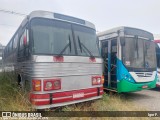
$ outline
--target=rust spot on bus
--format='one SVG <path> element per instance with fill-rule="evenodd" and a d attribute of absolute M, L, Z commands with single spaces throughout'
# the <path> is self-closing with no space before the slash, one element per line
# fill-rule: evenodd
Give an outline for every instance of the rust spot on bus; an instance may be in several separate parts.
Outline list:
<path fill-rule="evenodd" d="M 54 56 L 53 59 L 54 62 L 64 62 L 64 57 L 62 56 Z"/>

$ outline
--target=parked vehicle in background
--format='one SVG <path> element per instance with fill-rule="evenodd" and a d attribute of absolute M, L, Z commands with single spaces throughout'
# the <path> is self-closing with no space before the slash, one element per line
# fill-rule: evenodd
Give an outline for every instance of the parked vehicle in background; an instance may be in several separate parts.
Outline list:
<path fill-rule="evenodd" d="M 156 44 L 156 50 L 157 64 L 157 71 L 158 79 L 156 85 L 158 87 L 160 87 L 160 40 L 154 40 L 154 41 Z"/>
<path fill-rule="evenodd" d="M 101 98 L 103 93 L 102 65 L 102 60 L 99 53 L 96 34 L 95 27 L 93 24 L 87 21 L 77 18 L 56 13 L 49 12 L 43 11 L 34 11 L 24 19 L 20 26 L 9 42 L 5 48 L 3 56 L 4 70 L 6 72 L 15 72 L 17 76 L 17 81 L 19 85 L 20 85 L 30 93 L 30 102 L 34 105 L 36 109 L 41 109 L 54 107 L 77 103 Z"/>
<path fill-rule="evenodd" d="M 101 54 L 103 58 L 104 62 L 104 72 L 103 70 L 104 76 L 104 89 L 115 91 L 119 93 L 124 92 L 132 92 L 139 91 L 141 90 L 154 88 L 156 85 L 157 78 L 156 67 L 156 62 L 155 45 L 153 41 L 153 34 L 149 32 L 139 29 L 128 27 L 120 27 L 116 28 L 99 33 L 98 34 L 99 39 L 100 43 Z"/>

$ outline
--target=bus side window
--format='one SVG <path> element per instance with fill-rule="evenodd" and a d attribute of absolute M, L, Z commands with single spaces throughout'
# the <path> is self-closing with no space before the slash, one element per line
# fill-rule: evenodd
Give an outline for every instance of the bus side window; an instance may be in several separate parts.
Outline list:
<path fill-rule="evenodd" d="M 18 40 L 18 34 L 16 34 L 13 41 L 13 49 L 16 49 L 17 48 Z"/>
<path fill-rule="evenodd" d="M 109 58 L 108 57 L 108 41 L 107 41 L 103 43 L 102 44 L 102 57 L 105 59 Z"/>
<path fill-rule="evenodd" d="M 117 55 L 117 39 L 114 38 L 111 42 L 111 64 L 112 64 L 116 65 Z"/>
<path fill-rule="evenodd" d="M 28 29 L 25 29 L 22 34 L 20 38 L 20 42 L 19 40 L 20 44 L 19 42 L 18 56 L 20 61 L 25 60 L 28 58 L 29 54 L 29 40 L 28 33 Z"/>

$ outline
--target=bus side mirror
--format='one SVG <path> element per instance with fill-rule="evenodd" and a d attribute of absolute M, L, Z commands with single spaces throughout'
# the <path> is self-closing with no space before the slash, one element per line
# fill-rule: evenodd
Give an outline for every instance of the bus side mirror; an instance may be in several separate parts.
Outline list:
<path fill-rule="evenodd" d="M 27 37 L 25 36 L 23 36 L 23 45 L 26 46 L 27 44 Z"/>
<path fill-rule="evenodd" d="M 120 41 L 121 46 L 125 46 L 125 39 L 126 38 L 122 37 L 121 36 Z"/>

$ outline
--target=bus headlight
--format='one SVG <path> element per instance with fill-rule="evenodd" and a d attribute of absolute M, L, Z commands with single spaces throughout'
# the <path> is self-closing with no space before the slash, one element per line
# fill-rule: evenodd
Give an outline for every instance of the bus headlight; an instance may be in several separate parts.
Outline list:
<path fill-rule="evenodd" d="M 44 80 L 44 91 L 56 90 L 61 89 L 61 80 L 59 79 L 46 79 L 48 80 Z"/>
<path fill-rule="evenodd" d="M 92 85 L 95 85 L 97 83 L 97 79 L 96 78 L 92 78 Z"/>
<path fill-rule="evenodd" d="M 102 84 L 102 81 L 101 76 L 92 76 L 92 85 L 98 85 Z"/>
<path fill-rule="evenodd" d="M 127 74 L 124 78 L 126 80 L 130 82 L 134 83 L 134 79 L 132 78 L 133 77 Z"/>
<path fill-rule="evenodd" d="M 97 78 L 97 83 L 100 84 L 101 82 L 101 78 Z"/>
<path fill-rule="evenodd" d="M 45 88 L 47 89 L 51 89 L 52 87 L 52 83 L 51 82 L 47 82 Z"/>

